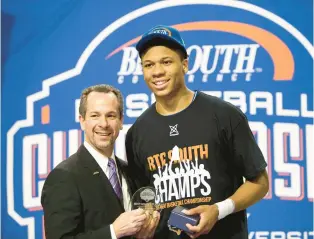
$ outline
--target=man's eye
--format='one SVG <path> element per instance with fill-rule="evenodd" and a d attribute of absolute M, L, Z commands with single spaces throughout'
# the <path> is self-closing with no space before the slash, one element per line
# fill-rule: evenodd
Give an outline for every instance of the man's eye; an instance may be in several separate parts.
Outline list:
<path fill-rule="evenodd" d="M 153 65 L 154 64 L 148 63 L 143 65 L 145 66 L 143 67 L 147 68 L 151 68 Z"/>
<path fill-rule="evenodd" d="M 168 65 L 172 63 L 172 61 L 168 60 L 164 61 L 163 62 L 164 65 Z"/>
<path fill-rule="evenodd" d="M 116 115 L 109 115 L 108 118 L 111 119 L 115 119 L 116 117 Z"/>

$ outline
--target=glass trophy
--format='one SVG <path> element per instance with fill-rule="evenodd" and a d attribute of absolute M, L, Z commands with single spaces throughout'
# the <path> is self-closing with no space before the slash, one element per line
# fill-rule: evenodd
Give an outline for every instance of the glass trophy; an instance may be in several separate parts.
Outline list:
<path fill-rule="evenodd" d="M 141 208 L 152 213 L 153 211 L 157 210 L 157 205 L 156 207 L 155 200 L 156 196 L 155 189 L 152 187 L 146 186 L 148 187 L 143 187 L 137 190 L 133 195 L 131 199 L 131 208 L 132 210 L 136 209 Z"/>

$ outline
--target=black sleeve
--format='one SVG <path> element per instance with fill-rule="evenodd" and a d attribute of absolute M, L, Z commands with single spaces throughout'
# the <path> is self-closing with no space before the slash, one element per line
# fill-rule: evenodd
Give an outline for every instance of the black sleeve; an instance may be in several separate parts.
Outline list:
<path fill-rule="evenodd" d="M 257 144 L 252 132 L 250 128 L 247 120 L 244 114 L 241 120 L 233 130 L 232 133 L 232 140 L 234 160 L 236 166 L 239 171 L 240 169 L 241 176 L 242 176 L 249 180 L 256 177 L 266 168 L 267 164 L 258 145 Z"/>
<path fill-rule="evenodd" d="M 146 176 L 147 172 L 146 172 L 144 163 L 141 162 L 138 156 L 137 148 L 135 144 L 135 140 L 134 140 L 136 136 L 134 130 L 135 132 L 133 125 L 128 131 L 126 137 L 125 145 L 126 147 L 126 152 L 128 164 L 128 168 L 131 176 L 136 186 L 134 190 L 133 189 L 133 193 L 138 189 L 142 187 L 150 185 L 149 184 L 149 180 Z"/>
<path fill-rule="evenodd" d="M 46 238 L 49 239 L 86 239 L 111 238 L 110 225 L 105 225 L 101 229 L 81 233 L 81 229 L 85 226 L 82 223 L 84 219 L 82 212 L 82 207 L 79 193 L 73 178 L 72 179 L 71 173 L 63 169 L 54 169 L 48 176 L 43 187 L 41 201 L 44 213 L 44 222 Z"/>

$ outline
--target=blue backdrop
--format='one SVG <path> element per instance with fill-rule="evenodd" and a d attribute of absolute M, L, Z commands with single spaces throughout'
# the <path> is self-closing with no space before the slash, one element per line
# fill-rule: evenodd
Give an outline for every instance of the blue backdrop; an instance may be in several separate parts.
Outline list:
<path fill-rule="evenodd" d="M 109 1 L 97 0 L 21 1 L 2 1 L 2 151 L 1 175 L 2 225 L 1 239 L 44 238 L 42 209 L 40 203 L 40 195 L 44 180 L 53 167 L 76 151 L 83 138 L 78 121 L 78 101 L 82 89 L 93 84 L 108 83 L 121 89 L 125 102 L 125 124 L 116 146 L 116 153 L 124 158 L 124 133 L 134 121 L 154 100 L 143 80 L 139 59 L 134 47 L 141 34 L 155 25 L 162 24 L 175 26 L 180 30 L 188 48 L 189 57 L 189 71 L 186 77 L 188 87 L 215 95 L 238 106 L 248 116 L 252 130 L 267 162 L 271 188 L 269 192 L 262 201 L 248 209 L 249 238 L 271 238 L 304 239 L 313 238 L 314 157 L 313 110 L 313 2 L 309 0 L 298 1 L 294 0 L 229 1 L 199 0 L 154 1 Z"/>

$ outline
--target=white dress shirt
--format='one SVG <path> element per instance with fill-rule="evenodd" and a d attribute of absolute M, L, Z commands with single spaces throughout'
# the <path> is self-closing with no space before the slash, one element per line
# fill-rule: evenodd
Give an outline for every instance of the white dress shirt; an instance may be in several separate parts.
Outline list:
<path fill-rule="evenodd" d="M 109 180 L 109 178 L 108 157 L 105 156 L 100 153 L 96 150 L 86 141 L 84 141 L 84 145 L 86 148 L 96 161 L 107 177 Z M 117 172 L 120 185 L 121 187 L 121 180 L 122 180 L 123 203 L 125 211 L 130 211 L 130 197 L 128 189 L 128 186 L 125 178 L 122 173 L 120 178 L 119 172 L 118 174 Z M 112 239 L 117 239 L 113 228 L 113 227 L 112 223 L 110 226 L 111 234 Z M 117 171 L 118 172 L 118 169 L 116 163 L 114 152 L 113 152 L 111 156 L 115 163 Z"/>

